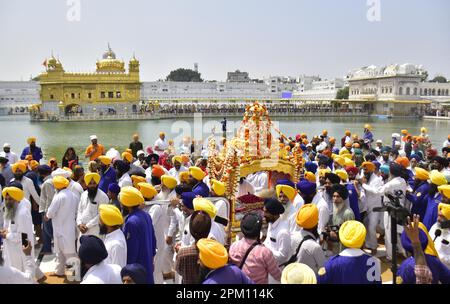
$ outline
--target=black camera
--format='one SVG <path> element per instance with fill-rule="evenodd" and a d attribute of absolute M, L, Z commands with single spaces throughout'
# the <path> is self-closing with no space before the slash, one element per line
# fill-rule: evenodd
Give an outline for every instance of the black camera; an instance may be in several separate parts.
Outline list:
<path fill-rule="evenodd" d="M 339 242 L 339 238 L 338 234 L 339 230 L 339 225 L 327 225 L 325 228 L 325 232 L 324 230 L 321 234 L 321 239 L 325 241 L 338 242 Z M 335 238 L 330 236 L 330 233 L 333 232 L 338 236 Z"/>
<path fill-rule="evenodd" d="M 398 225 L 404 226 L 407 222 L 407 217 L 411 217 L 411 213 L 408 209 L 401 205 L 400 198 L 404 195 L 402 190 L 394 191 L 394 194 L 388 193 L 384 195 L 390 200 L 386 203 L 382 198 L 382 207 L 377 207 L 373 208 L 373 212 L 383 212 L 387 211 L 391 216 L 395 218 Z"/>

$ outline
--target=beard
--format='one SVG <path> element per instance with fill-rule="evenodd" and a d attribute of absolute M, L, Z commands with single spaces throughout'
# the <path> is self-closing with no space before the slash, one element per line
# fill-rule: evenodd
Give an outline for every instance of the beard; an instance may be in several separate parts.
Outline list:
<path fill-rule="evenodd" d="M 98 188 L 93 189 L 89 189 L 88 187 L 87 192 L 88 190 L 88 196 L 89 200 L 93 202 L 97 194 Z"/>
<path fill-rule="evenodd" d="M 5 205 L 5 211 L 4 215 L 5 219 L 12 221 L 14 220 L 16 214 L 17 206 L 17 205 L 13 204 L 15 205 L 8 207 L 9 206 Z"/>
<path fill-rule="evenodd" d="M 15 173 L 14 176 L 15 180 L 21 181 L 23 177 L 23 173 Z"/>
<path fill-rule="evenodd" d="M 102 235 L 106 235 L 107 233 L 107 227 L 104 225 L 100 225 L 99 228 L 99 233 Z"/>

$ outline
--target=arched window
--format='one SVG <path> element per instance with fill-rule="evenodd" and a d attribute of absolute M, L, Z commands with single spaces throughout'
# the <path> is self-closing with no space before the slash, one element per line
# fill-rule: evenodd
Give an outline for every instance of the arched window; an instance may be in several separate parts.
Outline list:
<path fill-rule="evenodd" d="M 417 95 L 417 88 L 414 88 L 414 90 L 413 93 L 414 91 L 413 95 Z"/>
<path fill-rule="evenodd" d="M 427 89 L 425 87 L 424 92 L 425 97 L 427 94 Z"/>
<path fill-rule="evenodd" d="M 406 95 L 410 95 L 410 89 L 408 86 L 406 89 Z"/>
<path fill-rule="evenodd" d="M 402 95 L 403 93 L 403 89 L 401 86 L 399 89 L 399 95 Z"/>
<path fill-rule="evenodd" d="M 431 95 L 434 96 L 435 96 L 436 92 L 435 89 L 432 89 L 432 91 Z"/>
<path fill-rule="evenodd" d="M 447 88 L 446 90 L 446 96 L 450 95 L 449 94 L 449 90 Z"/>
<path fill-rule="evenodd" d="M 441 90 L 439 88 L 437 92 L 438 94 L 439 97 L 441 94 Z"/>
<path fill-rule="evenodd" d="M 389 88 L 389 93 L 392 93 L 392 87 Z"/>
<path fill-rule="evenodd" d="M 422 95 L 422 88 L 420 88 L 420 95 Z"/>

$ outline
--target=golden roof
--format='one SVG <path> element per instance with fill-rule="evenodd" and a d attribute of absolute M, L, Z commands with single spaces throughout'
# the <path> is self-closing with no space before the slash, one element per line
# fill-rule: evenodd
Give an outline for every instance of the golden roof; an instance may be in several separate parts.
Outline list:
<path fill-rule="evenodd" d="M 109 43 L 108 45 L 108 49 L 103 55 L 101 60 L 98 60 L 96 64 L 97 68 L 97 72 L 125 72 L 125 66 L 123 61 L 116 59 L 116 55 L 115 54 L 110 47 Z"/>

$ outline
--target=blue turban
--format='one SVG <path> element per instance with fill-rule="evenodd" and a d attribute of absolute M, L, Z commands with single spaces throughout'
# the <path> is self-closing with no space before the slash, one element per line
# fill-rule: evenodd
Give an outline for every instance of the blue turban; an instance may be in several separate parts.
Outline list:
<path fill-rule="evenodd" d="M 281 179 L 277 180 L 276 186 L 277 185 L 286 185 L 291 187 L 295 189 L 295 183 L 290 180 L 286 179 Z"/>
<path fill-rule="evenodd" d="M 405 231 L 403 231 L 403 233 L 401 235 L 401 243 L 404 249 L 410 253 L 413 253 L 413 249 L 411 241 L 407 235 Z M 419 238 L 421 245 L 422 249 L 425 250 L 428 244 L 428 238 L 426 234 L 423 230 L 419 228 Z"/>
<path fill-rule="evenodd" d="M 96 236 L 92 235 L 84 235 L 80 237 L 80 245 L 78 254 L 81 261 L 87 264 L 91 264 L 96 265 L 108 257 L 108 253 L 104 244 L 102 240 Z"/>
<path fill-rule="evenodd" d="M 120 190 L 121 190 L 119 185 L 116 183 L 113 183 L 109 184 L 107 192 L 108 191 L 112 193 L 119 194 Z"/>
<path fill-rule="evenodd" d="M 380 172 L 384 173 L 385 174 L 389 174 L 389 165 L 385 164 L 384 164 L 380 166 Z"/>
<path fill-rule="evenodd" d="M 137 263 L 132 263 L 134 264 L 129 264 L 122 268 L 121 273 L 121 277 L 127 276 L 131 277 L 135 284 L 148 284 L 147 277 L 147 272 L 146 270 L 141 264 Z"/>
<path fill-rule="evenodd" d="M 339 148 L 336 148 L 336 147 L 332 149 L 332 153 L 337 154 L 339 154 Z"/>
<path fill-rule="evenodd" d="M 302 144 L 301 143 L 300 147 L 302 151 L 306 151 L 307 149 L 306 145 Z"/>
<path fill-rule="evenodd" d="M 418 162 L 422 161 L 422 157 L 418 154 L 411 154 L 410 159 L 414 159 L 413 158 Z"/>
<path fill-rule="evenodd" d="M 379 170 L 381 165 L 378 161 L 374 160 L 376 161 L 372 161 L 372 163 L 376 166 L 377 170 Z"/>
<path fill-rule="evenodd" d="M 309 195 L 314 194 L 316 190 L 316 183 L 311 182 L 305 179 L 303 179 L 297 183 L 297 189 L 302 193 L 300 194 Z"/>
<path fill-rule="evenodd" d="M 304 164 L 306 170 L 315 174 L 316 174 L 318 166 L 316 163 L 309 161 L 310 162 L 306 162 L 305 165 Z"/>
<path fill-rule="evenodd" d="M 50 174 L 52 171 L 51 167 L 45 164 L 43 165 L 39 165 L 38 168 L 38 172 L 41 174 Z"/>
<path fill-rule="evenodd" d="M 183 192 L 181 195 L 183 205 L 187 208 L 190 209 L 194 209 L 193 205 L 193 201 L 196 196 L 197 195 L 193 192 Z"/>
<path fill-rule="evenodd" d="M 385 147 L 382 147 L 380 151 L 381 153 L 386 152 L 390 153 L 389 152 L 391 151 L 391 147 L 387 146 L 383 146 Z"/>
<path fill-rule="evenodd" d="M 130 169 L 130 165 L 129 163 L 122 160 L 116 160 L 114 163 L 114 165 L 120 173 L 125 173 L 129 171 Z"/>

